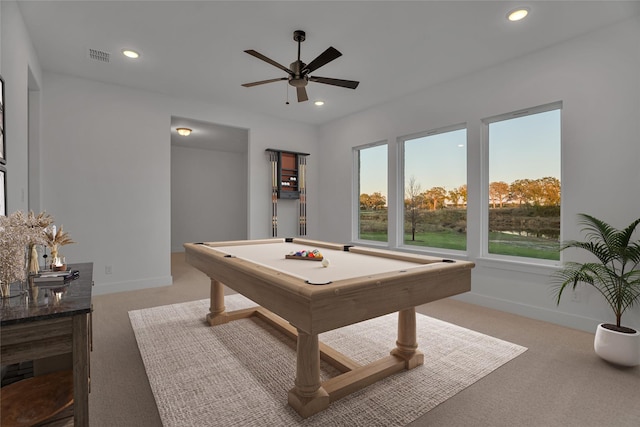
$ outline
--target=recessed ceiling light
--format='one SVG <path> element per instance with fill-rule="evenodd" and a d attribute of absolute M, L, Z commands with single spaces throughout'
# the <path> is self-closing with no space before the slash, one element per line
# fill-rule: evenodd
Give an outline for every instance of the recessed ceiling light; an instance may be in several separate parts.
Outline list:
<path fill-rule="evenodd" d="M 318 100 L 320 101 L 316 101 L 313 103 L 317 106 L 322 106 L 324 105 L 324 101 L 322 101 Z"/>
<path fill-rule="evenodd" d="M 182 127 L 176 129 L 177 133 L 182 136 L 188 136 L 191 134 L 192 130 L 193 129 L 187 128 L 182 128 Z"/>
<path fill-rule="evenodd" d="M 137 52 L 133 50 L 127 49 L 123 49 L 122 51 L 123 55 L 131 59 L 135 59 L 139 58 L 140 54 Z"/>
<path fill-rule="evenodd" d="M 507 17 L 508 20 L 513 22 L 522 20 L 523 19 L 529 14 L 530 9 L 527 7 L 519 7 L 508 12 Z"/>

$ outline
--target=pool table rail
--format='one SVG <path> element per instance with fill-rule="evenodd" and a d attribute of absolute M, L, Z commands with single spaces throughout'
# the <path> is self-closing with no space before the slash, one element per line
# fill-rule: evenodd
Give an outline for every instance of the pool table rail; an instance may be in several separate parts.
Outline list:
<path fill-rule="evenodd" d="M 416 327 L 416 306 L 469 291 L 471 287 L 471 271 L 475 263 L 385 250 L 327 243 L 304 239 L 266 239 L 250 241 L 195 243 L 184 243 L 187 262 L 209 276 L 211 281 L 211 306 L 206 318 L 211 326 L 254 316 L 265 320 L 287 335 L 296 339 L 296 374 L 293 388 L 288 393 L 288 403 L 304 418 L 326 409 L 330 403 L 399 371 L 412 369 L 424 364 L 424 354 L 418 350 Z M 397 340 L 389 355 L 364 366 L 317 340 L 321 333 L 394 312 L 398 312 Z M 351 254 L 331 253 L 336 261 L 327 270 L 317 271 L 311 279 L 332 280 L 329 284 L 320 286 L 309 284 L 302 275 L 309 271 L 289 264 L 287 268 L 299 275 L 289 274 L 273 256 L 263 256 L 249 246 L 284 242 L 331 249 Z M 253 301 L 260 306 L 226 313 L 224 303 L 224 284 Z M 320 360 L 325 360 L 343 373 L 324 382 L 320 381 Z M 247 244 L 246 251 L 227 248 Z M 285 245 L 271 247 L 281 251 Z M 276 263 L 281 269 L 269 266 Z"/>

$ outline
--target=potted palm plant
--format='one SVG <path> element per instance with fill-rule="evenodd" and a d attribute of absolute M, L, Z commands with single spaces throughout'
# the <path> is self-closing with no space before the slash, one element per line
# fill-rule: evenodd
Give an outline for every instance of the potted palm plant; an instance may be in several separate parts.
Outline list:
<path fill-rule="evenodd" d="M 610 362 L 626 366 L 635 366 L 640 364 L 640 334 L 637 330 L 621 325 L 621 318 L 625 310 L 640 302 L 640 240 L 631 240 L 640 221 L 640 217 L 622 230 L 617 229 L 603 221 L 586 214 L 578 214 L 587 241 L 568 241 L 561 244 L 561 249 L 576 248 L 586 250 L 597 258 L 598 262 L 588 262 L 584 263 L 568 262 L 553 275 L 558 305 L 564 290 L 568 287 L 575 289 L 580 283 L 592 286 L 603 296 L 615 315 L 616 324 L 603 323 L 598 325 L 594 342 L 594 349 L 599 356 Z"/>

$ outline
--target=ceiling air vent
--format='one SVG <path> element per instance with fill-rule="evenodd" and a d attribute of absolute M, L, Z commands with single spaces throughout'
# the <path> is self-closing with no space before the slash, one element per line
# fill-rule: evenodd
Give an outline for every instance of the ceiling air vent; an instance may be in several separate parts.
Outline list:
<path fill-rule="evenodd" d="M 89 48 L 89 58 L 95 60 L 103 62 L 108 63 L 110 59 L 110 53 L 103 51 Z"/>

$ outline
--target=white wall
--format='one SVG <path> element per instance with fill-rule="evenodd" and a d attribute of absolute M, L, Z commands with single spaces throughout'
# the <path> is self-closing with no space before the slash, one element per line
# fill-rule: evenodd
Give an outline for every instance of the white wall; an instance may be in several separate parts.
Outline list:
<path fill-rule="evenodd" d="M 244 194 L 248 207 L 246 227 L 248 238 L 270 237 L 270 169 L 265 149 L 271 147 L 286 149 L 298 148 L 313 153 L 317 140 L 316 130 L 312 127 L 207 104 L 172 98 L 148 92 L 48 72 L 44 74 L 42 116 L 42 159 L 41 206 L 55 217 L 78 243 L 64 247 L 62 252 L 70 261 L 94 261 L 95 294 L 170 284 L 171 221 L 170 176 L 170 123 L 172 115 L 250 129 L 248 164 L 248 194 Z M 283 210 L 281 221 L 295 225 L 296 218 Z M 311 165 L 309 173 L 310 187 L 317 177 L 317 166 Z M 312 214 L 310 229 L 317 229 L 317 220 Z M 111 267 L 112 274 L 105 274 L 107 265 Z"/>
<path fill-rule="evenodd" d="M 640 143 L 640 48 L 640 23 L 637 18 L 472 75 L 428 89 L 323 126 L 319 132 L 317 128 L 220 106 L 164 96 L 52 73 L 42 74 L 15 2 L 0 2 L 1 72 L 7 82 L 8 176 L 8 210 L 26 209 L 28 197 L 27 154 L 27 93 L 29 68 L 41 89 L 41 145 L 40 206 L 62 223 L 78 243 L 62 249 L 69 261 L 92 260 L 95 264 L 96 294 L 170 283 L 170 119 L 173 115 L 249 129 L 247 238 L 270 237 L 270 169 L 264 149 L 273 148 L 310 153 L 308 171 L 309 237 L 342 242 L 351 239 L 351 147 L 386 139 L 391 143 L 389 180 L 392 188 L 397 187 L 395 140 L 400 136 L 462 122 L 468 123 L 469 221 L 469 258 L 477 262 L 471 292 L 462 299 L 497 308 L 589 330 L 600 320 L 612 321 L 609 310 L 592 291 L 579 294 L 580 303 L 566 300 L 556 308 L 547 285 L 550 268 L 480 259 L 479 224 L 482 206 L 479 196 L 481 118 L 559 100 L 563 101 L 563 239 L 577 238 L 580 232 L 574 222 L 576 212 L 588 212 L 623 227 L 640 213 Z M 280 236 L 296 235 L 296 202 L 280 201 Z M 640 316 L 638 308 L 626 315 L 625 324 L 640 327 Z M 113 275 L 104 275 L 106 265 L 112 266 Z M 388 202 L 397 203 L 397 197 L 392 192 Z"/>
<path fill-rule="evenodd" d="M 640 216 L 640 78 L 640 19 L 631 20 L 538 52 L 411 95 L 322 126 L 320 161 L 324 170 L 333 172 L 320 175 L 319 214 L 322 238 L 333 241 L 351 240 L 351 204 L 352 196 L 351 177 L 352 147 L 387 139 L 390 144 L 390 162 L 389 185 L 390 191 L 398 186 L 396 163 L 397 137 L 459 123 L 468 123 L 468 176 L 469 198 L 468 223 L 468 257 L 477 263 L 473 273 L 472 292 L 460 298 L 496 308 L 592 331 L 598 322 L 615 320 L 606 305 L 589 288 L 577 294 L 578 303 L 567 295 L 559 307 L 555 306 L 548 282 L 552 268 L 480 259 L 480 220 L 484 205 L 478 195 L 480 191 L 481 118 L 562 100 L 563 185 L 562 239 L 580 238 L 575 221 L 577 212 L 588 212 L 622 228 Z M 640 325 L 640 316 L 637 308 L 623 317 L 623 322 L 637 329 Z M 399 197 L 391 191 L 388 202 L 393 206 Z"/>
<path fill-rule="evenodd" d="M 159 96 L 151 96 L 143 92 L 61 75 L 44 73 L 42 120 L 43 140 L 41 155 L 41 208 L 53 215 L 58 225 L 63 225 L 77 243 L 62 248 L 61 253 L 70 261 L 94 261 L 95 292 L 100 293 L 105 285 L 117 290 L 171 284 L 169 243 L 170 235 L 170 119 L 159 105 L 168 101 Z M 113 274 L 105 276 L 105 266 L 111 266 Z"/>
<path fill-rule="evenodd" d="M 248 212 L 247 185 L 247 153 L 229 152 L 207 149 L 171 146 L 171 252 L 184 252 L 184 242 L 198 242 L 232 240 L 242 240 L 247 238 L 247 216 Z"/>
<path fill-rule="evenodd" d="M 35 84 L 39 85 L 42 79 L 40 66 L 33 47 L 17 5 L 14 1 L 1 1 L 0 6 L 1 14 L 0 21 L 2 62 L 0 72 L 5 82 L 5 120 L 6 134 L 5 138 L 7 165 L 7 209 L 9 213 L 18 210 L 26 211 L 28 207 L 28 187 L 29 183 L 28 172 L 28 105 L 29 69 Z"/>

